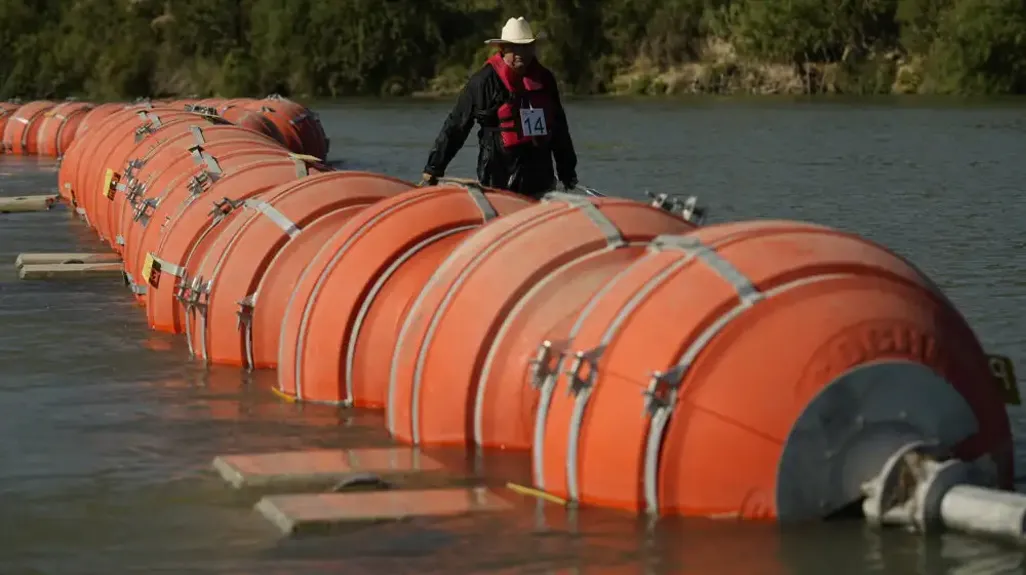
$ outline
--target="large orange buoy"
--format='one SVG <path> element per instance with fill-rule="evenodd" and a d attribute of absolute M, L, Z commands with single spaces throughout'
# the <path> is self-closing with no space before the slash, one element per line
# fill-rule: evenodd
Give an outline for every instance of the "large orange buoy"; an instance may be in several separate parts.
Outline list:
<path fill-rule="evenodd" d="M 221 117 L 235 125 L 255 131 L 265 135 L 287 148 L 289 143 L 275 124 L 265 116 L 256 111 L 243 106 L 254 100 L 237 101 L 233 100 L 218 108 L 218 112 Z M 294 152 L 302 154 L 302 149 L 289 149 Z"/>
<path fill-rule="evenodd" d="M 79 128 L 79 133 L 61 163 L 58 174 L 58 181 L 62 195 L 69 197 L 74 204 L 78 204 L 78 191 L 84 186 L 83 173 L 92 162 L 92 157 L 100 143 L 107 134 L 123 123 L 139 121 L 139 115 L 150 109 L 147 105 L 124 107 L 107 116 L 92 120 L 100 108 L 95 108 L 87 114 Z M 79 209 L 81 216 L 85 210 Z"/>
<path fill-rule="evenodd" d="M 497 405 L 478 406 L 480 391 L 488 392 L 484 402 L 507 402 L 531 391 L 524 385 L 526 365 L 493 366 L 492 350 L 503 353 L 515 347 L 500 338 L 508 319 L 517 320 L 517 312 L 553 314 L 543 321 L 559 321 L 558 311 L 544 309 L 544 302 L 524 304 L 542 289 L 551 297 L 551 284 L 562 284 L 575 293 L 561 297 L 571 307 L 562 313 L 572 313 L 573 307 L 583 304 L 598 282 L 584 278 L 573 278 L 573 274 L 607 276 L 630 258 L 610 256 L 605 265 L 581 263 L 589 257 L 604 261 L 597 252 L 621 249 L 631 244 L 648 241 L 660 234 L 688 231 L 694 227 L 677 216 L 640 202 L 609 198 L 596 199 L 552 193 L 544 202 L 491 223 L 462 243 L 438 269 L 405 318 L 391 363 L 387 412 L 389 430 L 397 439 L 418 444 L 464 444 L 473 440 L 475 409 L 493 416 Z M 505 443 L 527 443 L 531 402 L 528 395 L 526 413 L 520 405 L 503 404 L 500 408 L 510 410 L 502 419 L 503 426 L 520 417 L 518 429 L 490 430 L 486 433 Z M 485 370 L 495 367 L 506 370 L 492 379 Z M 492 389 L 481 390 L 481 380 L 488 380 Z"/>
<path fill-rule="evenodd" d="M 445 185 L 414 190 L 378 203 L 356 216 L 331 239 L 307 268 L 293 293 L 283 322 L 278 365 L 279 389 L 283 394 L 305 401 L 329 403 L 349 403 L 363 407 L 383 407 L 387 380 L 372 381 L 350 378 L 358 342 L 371 304 L 379 303 L 378 313 L 395 327 L 421 287 L 402 284 L 404 291 L 398 293 L 389 281 L 400 267 L 418 269 L 420 277 L 429 276 L 448 252 L 426 249 L 440 241 L 451 249 L 459 242 L 450 236 L 463 237 L 496 217 L 516 211 L 532 204 L 530 198 L 510 193 L 483 189 L 476 185 L 461 187 Z M 373 365 L 388 366 L 393 347 L 364 347 L 359 352 L 370 356 L 361 358 Z"/>
<path fill-rule="evenodd" d="M 77 171 L 79 167 L 81 157 L 90 146 L 84 145 L 75 145 L 76 141 L 83 139 L 92 127 L 102 122 L 114 114 L 127 108 L 124 104 L 114 103 L 98 104 L 83 115 L 74 132 L 74 136 L 66 149 L 62 151 L 62 156 L 60 160 L 58 174 L 58 192 L 64 200 L 73 203 L 73 190 L 74 184 L 77 180 Z"/>
<path fill-rule="evenodd" d="M 180 117 L 188 113 L 159 108 L 138 107 L 129 109 L 113 114 L 83 136 L 76 139 L 76 143 L 80 141 L 85 148 L 78 158 L 78 165 L 74 170 L 75 179 L 71 187 L 71 196 L 88 224 L 98 196 L 102 193 L 99 189 L 104 186 L 104 171 L 102 167 L 109 152 L 120 142 L 134 134 L 137 129 L 150 123 L 150 114 L 170 114 L 174 117 Z"/>
<path fill-rule="evenodd" d="M 303 272 L 320 250 L 342 226 L 346 224 L 358 211 L 354 210 L 339 210 L 325 215 L 311 223 L 297 236 L 290 241 L 276 254 L 267 267 L 256 290 L 260 300 L 257 305 L 256 299 L 243 302 L 242 328 L 248 331 L 243 337 L 251 347 L 247 351 L 249 364 L 256 369 L 266 369 L 275 368 L 278 360 L 279 344 L 286 308 Z"/>
<path fill-rule="evenodd" d="M 201 146 L 205 142 L 203 129 L 219 126 L 231 129 L 233 134 L 241 134 L 244 130 L 228 125 L 221 118 L 198 115 L 184 117 L 153 129 L 141 137 L 136 137 L 125 142 L 111 153 L 109 160 L 111 168 L 119 182 L 107 195 L 106 211 L 101 203 L 93 220 L 103 236 L 109 238 L 114 249 L 120 252 L 125 240 L 121 230 L 122 216 L 139 200 L 141 184 L 135 176 L 150 161 L 167 149 L 164 145 L 173 142 L 182 142 L 185 137 L 195 146 Z M 194 161 L 198 153 L 191 147 L 189 151 Z M 174 154 L 164 154 L 167 159 L 178 156 Z M 269 144 L 275 144 L 268 138 L 261 138 Z"/>
<path fill-rule="evenodd" d="M 207 235 L 211 245 L 194 250 L 203 258 L 190 257 L 186 266 L 188 275 L 201 285 L 194 295 L 199 301 L 191 308 L 186 327 L 193 354 L 216 364 L 247 366 L 253 363 L 248 357 L 251 346 L 247 340 L 248 332 L 238 320 L 249 315 L 259 296 L 257 289 L 265 271 L 277 253 L 311 223 L 329 213 L 346 210 L 355 213 L 380 200 L 412 188 L 414 184 L 385 176 L 364 172 L 330 172 L 311 176 L 279 186 L 243 203 L 221 225 L 223 229 Z"/>
<path fill-rule="evenodd" d="M 229 168 L 225 165 L 221 176 L 211 183 L 209 189 L 181 202 L 165 224 L 157 247 L 147 251 L 141 277 L 150 278 L 146 296 L 147 315 L 151 328 L 179 334 L 182 330 L 182 318 L 176 298 L 184 298 L 190 305 L 195 292 L 192 278 L 182 277 L 187 258 L 211 219 L 217 212 L 235 202 L 245 200 L 270 188 L 327 169 L 322 165 L 310 165 L 302 158 L 286 156 L 282 158 L 270 158 Z M 201 195 L 210 199 L 199 202 Z"/>
<path fill-rule="evenodd" d="M 576 316 L 565 356 L 546 383 L 537 411 L 533 456 L 535 486 L 582 503 L 663 514 L 799 520 L 821 518 L 862 498 L 861 483 L 876 475 L 889 455 L 906 442 L 926 436 L 969 460 L 988 454 L 998 465 L 1003 485 L 1012 486 L 1011 434 L 1002 398 L 991 380 L 987 358 L 965 320 L 931 283 L 902 259 L 861 238 L 807 223 L 762 221 L 709 226 L 687 235 L 658 237 L 646 254 L 606 285 Z"/>
<path fill-rule="evenodd" d="M 150 134 L 176 122 L 200 119 L 196 114 L 164 108 L 157 108 L 140 113 L 133 121 L 120 124 L 106 135 L 106 139 L 98 143 L 89 163 L 81 175 L 83 187 L 77 195 L 77 201 L 87 215 L 87 221 L 103 239 L 106 239 L 100 226 L 105 219 L 110 195 L 116 193 L 119 187 L 125 161 L 125 156 L 134 144 Z"/>
<path fill-rule="evenodd" d="M 195 155 L 181 156 L 159 174 L 155 175 L 144 198 L 139 199 L 127 231 L 122 232 L 126 242 L 122 254 L 126 276 L 129 280 L 133 291 L 143 300 L 142 294 L 146 291 L 147 279 L 141 276 L 145 254 L 158 247 L 166 224 L 179 209 L 181 204 L 203 194 L 213 182 L 229 169 L 257 161 L 287 157 L 289 153 L 276 144 L 231 139 L 205 144 Z"/>
<path fill-rule="evenodd" d="M 143 212 L 152 208 L 153 204 L 160 201 L 160 193 L 170 181 L 181 174 L 188 165 L 196 165 L 201 157 L 201 150 L 212 153 L 230 149 L 225 147 L 229 141 L 233 144 L 252 143 L 252 148 L 280 147 L 277 143 L 263 135 L 232 125 L 213 124 L 209 125 L 191 125 L 185 130 L 171 130 L 147 149 L 138 149 L 129 154 L 131 160 L 126 168 L 125 191 L 120 206 L 121 214 L 112 214 L 112 227 L 122 239 L 120 243 L 127 245 L 132 239 L 131 231 L 136 221 L 144 216 Z"/>
<path fill-rule="evenodd" d="M 288 148 L 294 150 L 297 143 L 301 148 L 303 153 L 324 160 L 328 153 L 330 143 L 317 116 L 313 111 L 298 103 L 282 97 L 274 95 L 245 105 L 244 107 L 258 111 L 270 120 L 280 131 L 288 143 Z"/>
<path fill-rule="evenodd" d="M 0 102 L 0 137 L 4 133 L 8 120 L 21 105 L 20 103 L 2 101 L 4 102 Z M 6 152 L 5 145 L 4 147 L 0 141 L 0 155 Z"/>
<path fill-rule="evenodd" d="M 111 185 L 101 195 L 92 215 L 91 220 L 102 238 L 106 239 L 113 249 L 120 252 L 124 241 L 123 237 L 119 238 L 120 218 L 124 205 L 130 203 L 126 193 L 129 182 L 148 154 L 169 139 L 187 134 L 194 134 L 193 129 L 197 130 L 219 123 L 217 119 L 195 114 L 186 115 L 150 126 L 142 132 L 137 131 L 134 137 L 126 138 L 110 152 L 106 161 L 105 182 L 107 177 L 111 177 Z"/>
<path fill-rule="evenodd" d="M 69 101 L 58 105 L 45 112 L 43 120 L 39 125 L 36 140 L 38 144 L 37 153 L 42 156 L 51 157 L 60 157 L 74 139 L 78 127 L 85 116 L 93 107 L 92 103 Z"/>
<path fill-rule="evenodd" d="M 3 133 L 2 140 L 3 146 L 8 153 L 23 155 L 35 155 L 38 149 L 37 138 L 39 125 L 43 119 L 45 112 L 55 107 L 57 103 L 46 100 L 39 100 L 26 103 L 15 110 L 8 120 Z"/>

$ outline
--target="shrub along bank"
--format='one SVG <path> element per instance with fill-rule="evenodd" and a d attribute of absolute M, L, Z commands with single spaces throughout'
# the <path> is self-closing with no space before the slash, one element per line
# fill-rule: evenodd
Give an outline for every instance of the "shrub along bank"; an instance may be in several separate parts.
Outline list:
<path fill-rule="evenodd" d="M 445 94 L 458 89 L 470 71 L 482 63 L 488 51 L 481 41 L 496 34 L 507 16 L 525 15 L 550 38 L 540 46 L 543 60 L 560 76 L 565 91 L 580 94 L 757 93 L 892 93 L 1001 94 L 1026 92 L 1026 4 L 1021 0 L 541 0 L 215 0 L 6 0 L 0 10 L 0 96 L 118 98 L 145 96 L 246 95 L 277 92 L 298 97 L 335 97 L 365 95 Z"/>

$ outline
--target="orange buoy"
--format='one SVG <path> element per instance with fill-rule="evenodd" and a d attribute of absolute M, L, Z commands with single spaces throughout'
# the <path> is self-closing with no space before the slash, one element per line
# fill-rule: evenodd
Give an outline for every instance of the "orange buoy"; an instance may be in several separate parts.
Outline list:
<path fill-rule="evenodd" d="M 510 319 L 517 321 L 517 312 L 554 314 L 543 321 L 558 322 L 558 312 L 543 308 L 545 302 L 523 303 L 550 283 L 566 285 L 574 293 L 560 297 L 572 307 L 583 304 L 599 281 L 572 277 L 573 273 L 607 276 L 630 257 L 613 257 L 604 265 L 580 263 L 583 258 L 599 258 L 598 252 L 615 250 L 650 240 L 659 234 L 689 231 L 693 226 L 675 215 L 640 202 L 610 198 L 589 198 L 552 193 L 540 204 L 495 221 L 468 238 L 442 263 L 405 318 L 391 362 L 387 412 L 389 430 L 397 439 L 418 444 L 464 444 L 473 440 L 475 409 L 494 414 L 495 405 L 478 406 L 481 380 L 491 382 L 484 403 L 516 398 L 530 389 L 524 386 L 524 357 L 519 371 L 512 365 L 493 379 L 484 371 L 494 358 L 490 353 L 516 347 L 498 337 Z M 531 414 L 514 405 L 502 406 L 512 412 L 503 416 L 503 425 L 520 416 L 519 429 L 489 430 L 487 434 L 506 441 L 524 443 Z"/>
<path fill-rule="evenodd" d="M 193 354 L 211 363 L 244 366 L 252 365 L 249 331 L 238 320 L 249 316 L 259 296 L 257 289 L 267 267 L 278 252 L 310 224 L 329 213 L 340 211 L 357 212 L 378 201 L 412 188 L 413 184 L 378 174 L 363 172 L 326 172 L 284 184 L 242 203 L 221 222 L 211 223 L 222 228 L 204 237 L 209 246 L 195 248 L 195 253 L 203 257 L 190 257 L 186 266 L 188 277 L 195 278 L 201 287 L 192 294 L 199 301 L 189 308 L 185 327 Z"/>
<path fill-rule="evenodd" d="M 125 189 L 120 206 L 121 212 L 117 215 L 112 214 L 112 227 L 122 239 L 119 243 L 126 245 L 135 237 L 130 233 L 136 222 L 144 216 L 143 211 L 150 210 L 156 202 L 160 201 L 160 194 L 171 180 L 179 176 L 186 166 L 194 166 L 201 157 L 200 152 L 205 150 L 215 155 L 223 150 L 238 149 L 237 144 L 253 143 L 250 148 L 266 149 L 271 148 L 280 149 L 280 145 L 265 136 L 236 126 L 215 124 L 211 125 L 189 125 L 187 129 L 170 131 L 147 149 L 138 149 L 129 154 L 131 159 L 126 170 Z"/>
<path fill-rule="evenodd" d="M 46 112 L 56 106 L 55 102 L 44 100 L 39 100 L 26 103 L 17 108 L 9 118 L 3 132 L 2 143 L 8 153 L 23 155 L 35 155 L 38 148 L 37 142 L 38 128 Z"/>
<path fill-rule="evenodd" d="M 100 142 L 113 130 L 122 123 L 137 121 L 140 113 L 151 108 L 144 106 L 126 107 L 111 114 L 93 120 L 99 108 L 95 108 L 87 114 L 79 128 L 79 133 L 62 162 L 58 174 L 61 193 L 66 195 L 78 206 L 78 191 L 84 187 L 84 173 L 92 163 L 92 158 Z M 79 207 L 79 213 L 85 217 L 84 210 Z"/>
<path fill-rule="evenodd" d="M 793 222 L 760 221 L 709 226 L 688 234 L 656 238 L 646 254 L 607 284 L 575 317 L 567 352 L 544 383 L 536 417 L 533 453 L 535 487 L 580 503 L 670 515 L 717 516 L 788 521 L 821 518 L 862 498 L 861 483 L 876 474 L 895 448 L 925 435 L 969 460 L 989 454 L 998 465 L 1004 485 L 1012 485 L 1011 432 L 1002 399 L 989 374 L 987 358 L 965 320 L 927 279 L 897 256 L 861 238 L 819 226 Z"/>
<path fill-rule="evenodd" d="M 120 236 L 120 217 L 125 205 L 131 203 L 126 192 L 134 174 L 153 150 L 158 149 L 161 143 L 178 136 L 193 135 L 195 130 L 211 126 L 214 120 L 197 114 L 183 116 L 157 124 L 124 140 L 112 150 L 107 159 L 106 168 L 116 183 L 109 186 L 107 191 L 100 196 L 100 200 L 96 206 L 91 220 L 102 238 L 106 239 L 114 250 L 120 252 L 125 238 Z"/>
<path fill-rule="evenodd" d="M 21 105 L 20 103 L 10 102 L 2 101 L 4 102 L 0 102 L 0 137 L 4 133 L 8 120 Z M 6 151 L 5 147 L 0 142 L 0 154 L 5 153 Z"/>
<path fill-rule="evenodd" d="M 36 139 L 38 146 L 37 153 L 42 156 L 53 157 L 60 157 L 75 138 L 75 134 L 79 125 L 89 110 L 93 109 L 93 103 L 69 101 L 58 105 L 44 112 L 44 117 L 38 128 Z"/>
<path fill-rule="evenodd" d="M 109 194 L 106 212 L 100 207 L 94 221 L 104 236 L 110 239 L 115 250 L 119 251 L 126 240 L 122 232 L 122 216 L 130 210 L 143 194 L 142 185 L 136 178 L 137 172 L 162 151 L 168 142 L 181 142 L 185 138 L 195 146 L 200 146 L 205 142 L 203 129 L 221 126 L 228 129 L 230 134 L 240 135 L 247 130 L 225 124 L 220 119 L 197 115 L 190 117 L 184 117 L 153 130 L 141 138 L 137 137 L 111 152 L 110 161 L 112 166 L 121 165 L 114 171 L 119 180 L 118 186 Z M 253 136 L 251 140 L 264 142 L 269 145 L 277 144 L 268 138 Z M 198 157 L 191 149 L 186 150 L 194 160 Z M 168 160 L 179 156 L 171 154 Z M 249 134 L 243 136 L 250 140 Z"/>
<path fill-rule="evenodd" d="M 75 179 L 71 187 L 71 195 L 81 214 L 89 224 L 97 195 L 101 194 L 100 188 L 103 187 L 104 172 L 101 166 L 110 150 L 119 142 L 129 137 L 141 126 L 149 122 L 149 114 L 156 112 L 176 114 L 185 114 L 185 112 L 169 112 L 165 109 L 144 107 L 137 107 L 124 110 L 111 115 L 84 135 L 75 139 L 76 143 L 80 141 L 84 149 L 78 157 L 77 167 L 73 169 Z"/>
<path fill-rule="evenodd" d="M 122 254 L 126 276 L 132 289 L 144 304 L 147 279 L 141 275 L 146 254 L 158 247 L 166 224 L 184 203 L 201 194 L 228 168 L 234 169 L 251 162 L 287 157 L 288 152 L 276 144 L 247 140 L 239 141 L 234 139 L 206 143 L 193 157 L 191 149 L 188 156 L 180 156 L 170 165 L 154 176 L 145 198 L 140 198 L 135 208 L 128 230 L 124 232 L 125 244 Z M 207 128 L 204 137 L 212 137 L 213 128 Z M 254 136 L 259 134 L 235 127 Z"/>
<path fill-rule="evenodd" d="M 235 167 L 222 166 L 223 171 L 209 186 L 207 190 L 192 194 L 179 204 L 165 224 L 156 248 L 147 251 L 141 277 L 149 278 L 146 299 L 147 315 L 151 328 L 179 334 L 182 330 L 182 315 L 176 299 L 183 298 L 190 306 L 195 292 L 194 278 L 182 277 L 189 256 L 212 217 L 218 212 L 235 202 L 247 199 L 277 185 L 323 171 L 300 158 L 287 156 L 260 160 Z M 201 195 L 211 199 L 204 201 L 197 201 Z"/>
<path fill-rule="evenodd" d="M 250 365 L 256 369 L 271 369 L 277 366 L 280 336 L 287 306 L 303 272 L 320 250 L 342 226 L 346 224 L 358 211 L 353 209 L 331 212 L 312 222 L 297 236 L 293 238 L 274 256 L 263 275 L 256 291 L 259 296 L 259 305 L 247 305 L 244 311 L 242 328 L 249 331 L 243 336 L 252 348 L 248 350 Z"/>
<path fill-rule="evenodd" d="M 472 186 L 461 187 L 443 185 L 413 190 L 381 202 L 363 211 L 337 232 L 307 268 L 291 297 L 282 327 L 278 366 L 279 388 L 283 394 L 305 401 L 324 403 L 349 403 L 363 407 L 383 407 L 386 395 L 386 380 L 370 381 L 348 377 L 352 371 L 357 347 L 367 314 L 374 303 L 380 304 L 376 314 L 388 317 L 394 327 L 421 287 L 402 283 L 405 291 L 397 292 L 389 282 L 400 267 L 418 269 L 422 277 L 430 274 L 447 254 L 445 250 L 425 250 L 441 240 L 450 250 L 460 241 L 449 237 L 457 235 L 461 238 L 495 218 L 529 206 L 534 202 L 524 196 Z M 393 347 L 364 347 L 360 351 L 371 356 L 362 358 L 371 364 L 385 366 L 389 364 Z M 422 258 L 423 253 L 434 257 Z"/>
<path fill-rule="evenodd" d="M 284 147 L 287 147 L 288 142 L 276 125 L 265 116 L 256 111 L 242 106 L 254 100 L 247 100 L 237 103 L 233 100 L 218 109 L 218 113 L 226 120 L 238 126 L 258 132 L 274 140 Z M 290 151 L 300 153 L 299 149 Z"/>
<path fill-rule="evenodd" d="M 113 130 L 107 133 L 106 139 L 98 144 L 83 175 L 84 186 L 78 195 L 78 202 L 86 213 L 88 222 L 103 239 L 113 243 L 113 239 L 107 239 L 103 225 L 106 220 L 109 201 L 123 185 L 121 181 L 126 160 L 125 156 L 136 143 L 143 140 L 147 135 L 154 133 L 175 122 L 188 121 L 201 121 L 200 117 L 195 114 L 163 108 L 157 108 L 140 113 L 133 121 L 120 124 Z"/>
<path fill-rule="evenodd" d="M 301 150 L 301 153 L 313 156 L 322 160 L 326 158 L 330 143 L 317 116 L 313 111 L 298 103 L 280 96 L 274 95 L 244 106 L 259 112 L 269 119 L 279 130 L 287 141 L 290 150 Z"/>
<path fill-rule="evenodd" d="M 86 112 L 74 131 L 74 135 L 66 150 L 62 150 L 62 156 L 59 163 L 58 178 L 58 191 L 61 197 L 68 202 L 73 203 L 73 190 L 80 164 L 81 157 L 86 151 L 92 149 L 87 145 L 75 145 L 76 141 L 83 138 L 94 125 L 101 124 L 109 117 L 118 112 L 127 109 L 124 104 L 109 103 L 97 105 Z"/>

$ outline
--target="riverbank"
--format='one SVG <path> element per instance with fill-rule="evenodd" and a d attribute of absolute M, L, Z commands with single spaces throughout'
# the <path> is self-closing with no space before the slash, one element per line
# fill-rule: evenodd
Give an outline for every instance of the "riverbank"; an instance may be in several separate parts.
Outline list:
<path fill-rule="evenodd" d="M 926 77 L 923 59 L 893 51 L 858 62 L 808 63 L 785 64 L 757 60 L 741 56 L 732 44 L 722 41 L 709 41 L 703 48 L 697 60 L 668 66 L 660 65 L 648 58 L 639 58 L 629 66 L 613 73 L 610 80 L 597 95 L 616 97 L 702 95 L 743 96 L 774 95 L 937 95 L 936 83 L 930 83 Z M 457 95 L 473 69 L 458 66 L 449 68 L 429 82 L 428 89 L 412 93 L 416 97 L 447 97 Z M 398 90 L 393 95 L 402 95 Z"/>
<path fill-rule="evenodd" d="M 78 97 L 92 101 L 141 97 L 224 97 L 276 93 L 303 99 L 453 94 L 490 52 L 482 41 L 496 34 L 510 15 L 524 15 L 546 39 L 538 45 L 542 60 L 558 75 L 566 95 L 649 94 L 947 94 L 963 96 L 1026 94 L 1026 7 L 1021 0 L 871 0 L 841 3 L 818 0 L 599 0 L 578 3 L 513 0 L 498 5 L 480 0 L 393 0 L 385 12 L 374 2 L 355 2 L 343 13 L 329 0 L 282 3 L 277 0 L 184 0 L 175 3 L 115 2 L 105 11 L 89 11 L 76 2 L 52 3 L 37 11 L 27 0 L 13 0 L 12 9 L 0 14 L 0 27 L 13 32 L 0 39 L 0 99 L 17 96 L 25 99 Z"/>

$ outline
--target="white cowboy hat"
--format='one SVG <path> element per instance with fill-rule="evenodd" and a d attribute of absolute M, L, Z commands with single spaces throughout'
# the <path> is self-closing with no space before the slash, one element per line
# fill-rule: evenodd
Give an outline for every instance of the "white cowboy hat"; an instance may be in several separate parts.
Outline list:
<path fill-rule="evenodd" d="M 545 37 L 543 33 L 535 35 L 528 21 L 522 17 L 510 18 L 502 28 L 500 38 L 487 40 L 484 44 L 530 44 Z"/>

